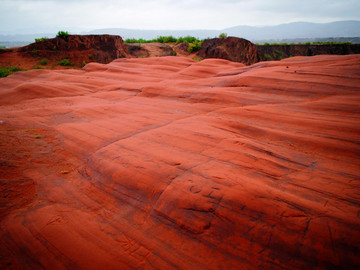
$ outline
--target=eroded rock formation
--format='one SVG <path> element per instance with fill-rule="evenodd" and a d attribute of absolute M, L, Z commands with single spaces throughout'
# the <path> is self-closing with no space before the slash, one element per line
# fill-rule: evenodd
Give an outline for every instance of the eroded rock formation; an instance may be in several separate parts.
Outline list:
<path fill-rule="evenodd" d="M 249 41 L 245 39 L 233 37 L 227 37 L 225 38 L 220 38 L 208 39 L 204 41 L 199 52 L 197 54 L 201 59 L 212 58 L 219 58 L 242 63 L 246 65 L 250 65 L 255 63 L 259 61 L 256 48 L 254 44 Z"/>
<path fill-rule="evenodd" d="M 138 59 L 118 59 L 106 65 L 95 63 L 87 64 L 83 70 L 35 70 L 16 73 L 0 80 L 0 188 L 1 192 L 0 239 L 0 269 L 23 269 L 320 269 L 359 268 L 360 210 L 359 186 L 360 166 L 360 55 L 337 56 L 295 57 L 276 62 L 263 62 L 250 66 L 219 59 L 209 59 L 199 62 L 180 57 L 165 57 Z"/>
<path fill-rule="evenodd" d="M 93 62 L 108 63 L 118 58 L 130 57 L 129 52 L 120 36 L 108 35 L 70 35 L 65 37 L 60 37 L 42 40 L 20 48 L 2 50 L 2 54 L 0 56 L 0 61 L 1 65 L 14 66 L 23 65 L 27 63 L 30 65 L 36 65 L 40 66 L 40 61 L 43 59 L 47 59 L 49 65 L 43 66 L 48 68 L 52 65 L 57 65 L 58 62 L 64 59 L 68 59 L 70 63 L 79 67 L 86 63 Z"/>

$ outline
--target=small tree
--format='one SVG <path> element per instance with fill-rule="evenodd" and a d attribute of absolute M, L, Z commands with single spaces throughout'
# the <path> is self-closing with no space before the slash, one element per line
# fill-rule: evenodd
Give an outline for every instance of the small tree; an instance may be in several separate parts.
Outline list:
<path fill-rule="evenodd" d="M 69 35 L 70 34 L 66 31 L 59 31 L 56 36 L 57 37 L 64 38 L 62 39 L 67 39 L 67 38 Z"/>
<path fill-rule="evenodd" d="M 219 38 L 226 38 L 227 36 L 227 34 L 225 33 L 221 33 L 219 36 Z"/>

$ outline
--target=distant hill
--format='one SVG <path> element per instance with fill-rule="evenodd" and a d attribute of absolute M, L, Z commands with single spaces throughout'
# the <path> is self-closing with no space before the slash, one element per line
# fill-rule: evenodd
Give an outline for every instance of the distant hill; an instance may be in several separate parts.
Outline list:
<path fill-rule="evenodd" d="M 249 40 L 257 40 L 280 39 L 288 39 L 311 38 L 345 37 L 360 37 L 360 21 L 337 21 L 339 22 L 326 23 L 322 24 L 318 23 L 298 22 L 273 26 L 256 27 L 252 26 L 240 26 L 224 29 L 223 31 L 232 36 L 236 36 L 245 38 Z"/>
<path fill-rule="evenodd" d="M 241 37 L 249 40 L 253 42 L 265 41 L 270 40 L 274 42 L 285 39 L 294 41 L 307 39 L 308 40 L 319 41 L 316 39 L 334 38 L 360 37 L 360 21 L 339 21 L 330 23 L 319 23 L 297 22 L 272 26 L 237 26 L 220 30 L 148 30 L 130 29 L 118 28 L 98 29 L 87 32 L 73 33 L 74 34 L 103 34 L 120 35 L 123 39 L 130 38 L 137 38 L 152 39 L 161 36 L 165 36 L 172 35 L 176 37 L 191 35 L 203 39 L 216 37 L 221 33 L 226 33 L 230 36 Z M 0 44 L 4 42 L 33 42 L 35 38 L 39 38 L 45 36 L 50 37 L 54 37 L 57 33 L 38 33 L 40 34 L 18 35 L 0 35 Z M 356 41 L 359 39 L 353 38 L 350 41 Z"/>
<path fill-rule="evenodd" d="M 230 36 L 241 37 L 251 41 L 258 40 L 266 40 L 291 39 L 314 38 L 343 37 L 360 37 L 360 21 L 337 21 L 339 22 L 326 23 L 322 24 L 318 23 L 298 22 L 273 26 L 265 26 L 261 27 L 255 26 L 237 26 L 220 30 L 136 30 L 116 28 L 108 29 L 99 29 L 88 32 L 87 34 L 116 34 L 121 36 L 124 38 L 137 38 L 151 39 L 161 35 L 172 35 L 176 37 L 189 35 L 201 38 L 215 37 L 222 33 L 226 33 Z"/>
<path fill-rule="evenodd" d="M 129 38 L 133 38 L 137 39 L 141 38 L 146 39 L 151 39 L 155 38 L 159 36 L 169 36 L 171 35 L 175 37 L 186 36 L 191 35 L 189 36 L 194 36 L 202 39 L 207 38 L 211 38 L 216 37 L 224 31 L 220 30 L 148 30 L 130 29 L 112 28 L 110 29 L 99 29 L 88 32 L 85 34 L 106 34 L 119 35 L 123 37 L 124 39 Z"/>

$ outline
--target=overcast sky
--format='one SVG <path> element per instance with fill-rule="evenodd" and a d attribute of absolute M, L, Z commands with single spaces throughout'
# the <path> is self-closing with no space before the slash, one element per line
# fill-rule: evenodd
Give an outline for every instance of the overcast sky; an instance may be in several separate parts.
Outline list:
<path fill-rule="evenodd" d="M 61 30 L 75 31 L 108 28 L 153 29 L 211 29 L 218 30 L 239 25 L 274 25 L 298 21 L 319 22 L 330 22 L 340 20 L 360 20 L 360 0 L 230 0 L 90 0 L 0 0 L 0 33 L 21 33 L 25 32 L 34 33 L 51 32 Z"/>

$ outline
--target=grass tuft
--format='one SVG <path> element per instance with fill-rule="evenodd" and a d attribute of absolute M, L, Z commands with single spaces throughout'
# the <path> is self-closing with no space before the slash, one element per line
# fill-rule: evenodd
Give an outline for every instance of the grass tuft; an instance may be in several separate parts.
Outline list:
<path fill-rule="evenodd" d="M 14 73 L 14 72 L 21 71 L 23 70 L 18 67 L 8 67 L 6 68 L 0 68 L 0 77 L 6 77 Z"/>
<path fill-rule="evenodd" d="M 35 42 L 37 43 L 48 39 L 47 37 L 44 37 L 40 38 L 35 38 Z"/>
<path fill-rule="evenodd" d="M 59 60 L 58 65 L 65 66 L 70 66 L 71 64 L 69 60 L 68 59 L 64 59 L 60 61 Z"/>

